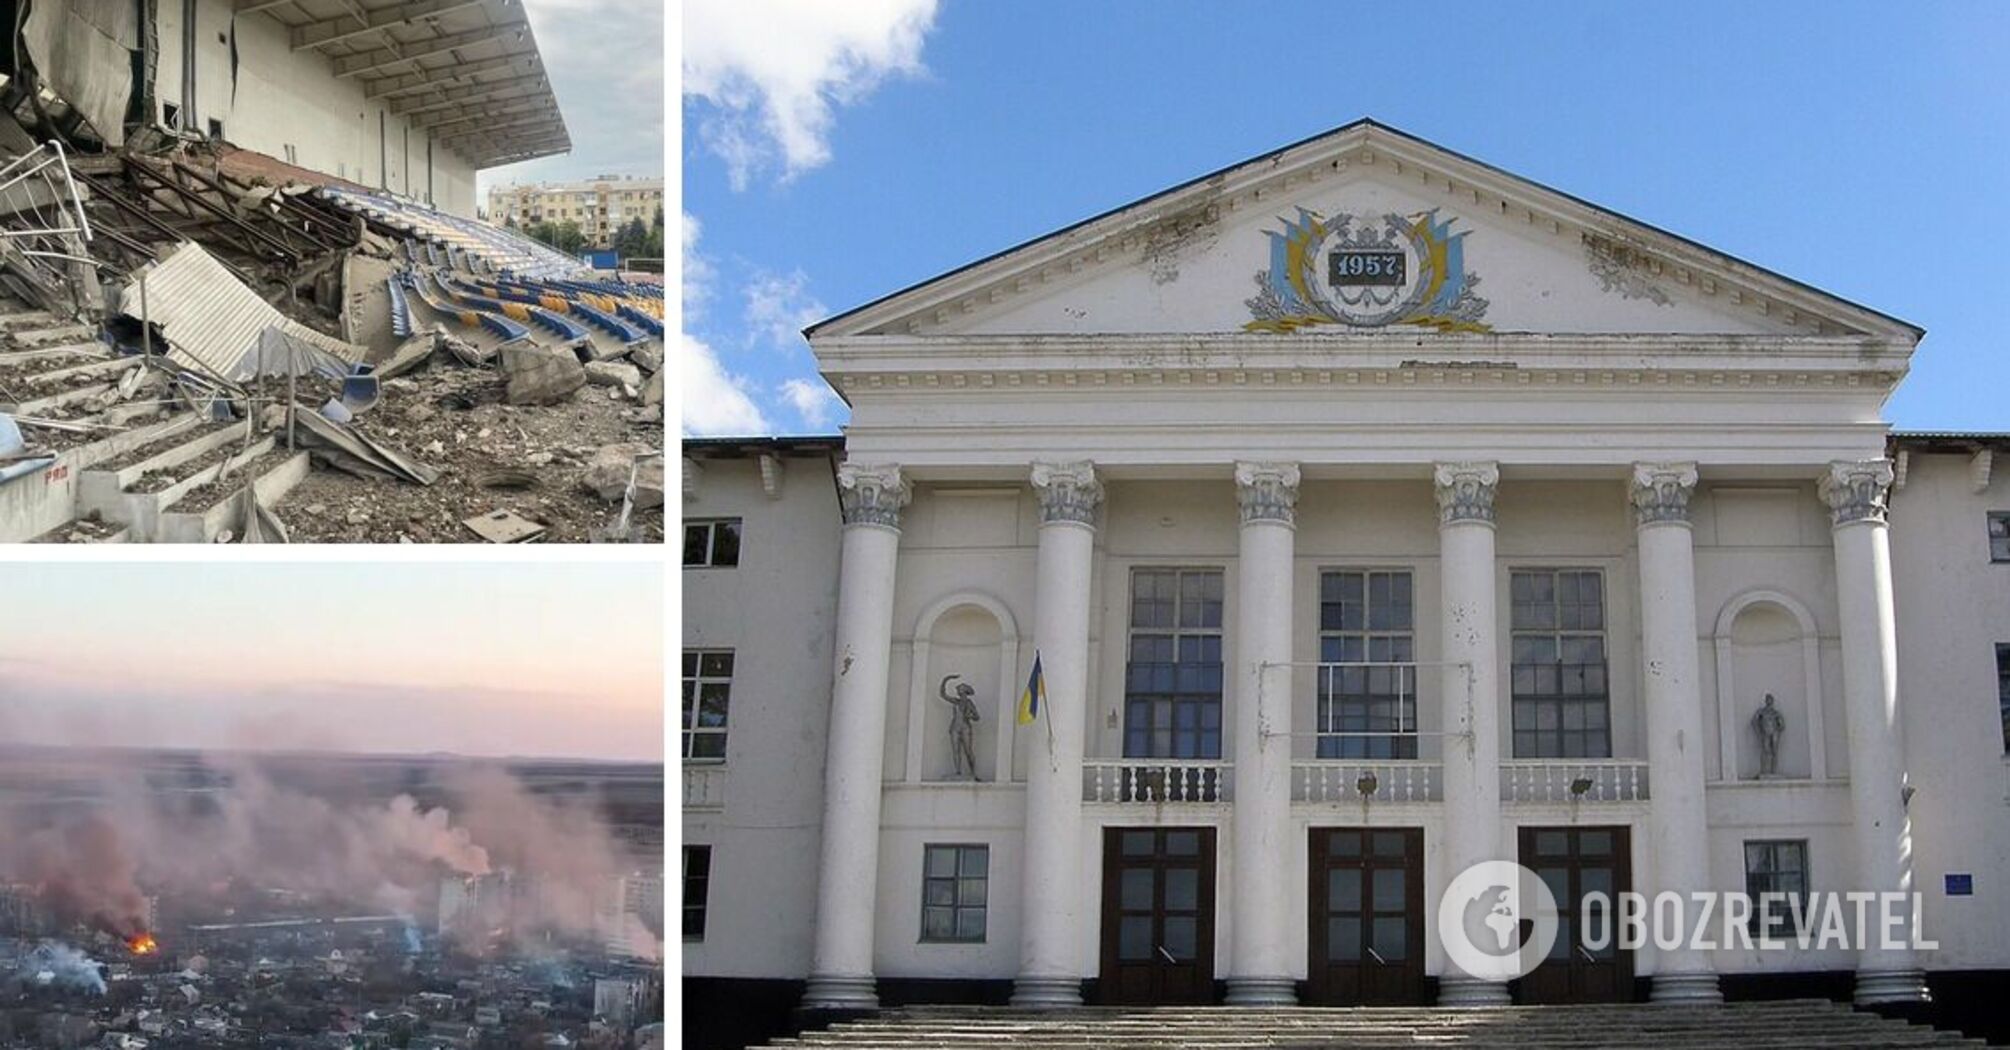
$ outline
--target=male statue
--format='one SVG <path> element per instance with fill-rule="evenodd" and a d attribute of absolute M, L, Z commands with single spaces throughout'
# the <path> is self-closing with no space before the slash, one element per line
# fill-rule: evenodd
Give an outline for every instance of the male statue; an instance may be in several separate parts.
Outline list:
<path fill-rule="evenodd" d="M 975 689 L 967 683 L 959 681 L 961 675 L 948 675 L 943 678 L 939 686 L 940 697 L 954 707 L 949 733 L 951 750 L 957 778 L 975 781 L 977 777 L 974 747 L 974 724 L 981 720 L 974 701 Z M 953 695 L 949 687 L 952 681 L 957 681 Z"/>
<path fill-rule="evenodd" d="M 1775 697 L 1769 693 L 1764 696 L 1762 707 L 1753 716 L 1751 724 L 1759 738 L 1760 753 L 1759 778 L 1777 777 L 1780 742 L 1785 730 L 1785 718 L 1776 705 Z"/>

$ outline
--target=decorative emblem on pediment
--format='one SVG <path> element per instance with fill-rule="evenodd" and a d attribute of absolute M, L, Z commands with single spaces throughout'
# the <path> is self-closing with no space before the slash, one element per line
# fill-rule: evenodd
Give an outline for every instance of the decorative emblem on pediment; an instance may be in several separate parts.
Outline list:
<path fill-rule="evenodd" d="M 1305 327 L 1333 324 L 1370 328 L 1406 324 L 1451 331 L 1484 332 L 1492 330 L 1483 320 L 1489 301 L 1474 294 L 1480 278 L 1463 267 L 1463 241 L 1469 231 L 1452 232 L 1453 218 L 1439 222 L 1437 209 L 1406 217 L 1391 213 L 1376 217 L 1343 213 L 1329 218 L 1300 207 L 1296 220 L 1280 218 L 1283 230 L 1267 232 L 1271 249 L 1270 268 L 1254 275 L 1259 294 L 1245 301 L 1254 319 L 1244 325 L 1245 330 L 1286 332 Z"/>

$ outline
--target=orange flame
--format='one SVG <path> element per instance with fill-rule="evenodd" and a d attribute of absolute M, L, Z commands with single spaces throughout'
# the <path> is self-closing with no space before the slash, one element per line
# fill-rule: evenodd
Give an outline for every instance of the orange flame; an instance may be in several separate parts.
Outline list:
<path fill-rule="evenodd" d="M 149 933 L 141 933 L 130 938 L 127 943 L 128 947 L 132 954 L 142 956 L 158 953 L 159 947 L 154 937 Z"/>

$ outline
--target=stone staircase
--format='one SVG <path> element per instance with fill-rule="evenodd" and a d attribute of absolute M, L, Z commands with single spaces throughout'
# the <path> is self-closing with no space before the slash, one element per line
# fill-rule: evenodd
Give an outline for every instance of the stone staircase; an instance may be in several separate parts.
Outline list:
<path fill-rule="evenodd" d="M 1215 1007 L 1097 1008 L 1035 1012 L 986 1007 L 914 1007 L 887 1011 L 765 1044 L 772 1047 L 835 1048 L 885 1047 L 900 1050 L 1083 1050 L 1132 1047 L 1253 1048 L 1413 1048 L 1422 1046 L 1718 1048 L 1836 1048 L 1982 1046 L 1982 1042 L 1818 999 L 1699 1006 L 1636 1004 L 1507 1007 L 1491 1009 L 1395 1008 L 1249 1008 Z"/>
<path fill-rule="evenodd" d="M 120 527 L 108 537 L 63 537 L 71 539 L 189 543 L 211 543 L 225 528 L 236 528 L 239 514 L 231 498 L 248 482 L 268 506 L 278 503 L 309 472 L 309 453 L 285 450 L 281 434 L 251 435 L 249 421 L 216 424 L 185 414 L 158 429 L 150 439 L 130 446 L 122 455 L 81 471 L 77 499 L 78 519 Z"/>

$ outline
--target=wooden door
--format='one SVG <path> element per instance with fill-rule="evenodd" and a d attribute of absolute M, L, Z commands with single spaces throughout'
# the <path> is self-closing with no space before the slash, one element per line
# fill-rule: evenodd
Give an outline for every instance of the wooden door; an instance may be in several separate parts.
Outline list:
<path fill-rule="evenodd" d="M 1326 1005 L 1411 1005 L 1425 1002 L 1423 856 L 1422 829 L 1313 828 L 1310 833 L 1308 1002 Z"/>
<path fill-rule="evenodd" d="M 1133 1005 L 1210 1003 L 1214 998 L 1215 830 L 1211 828 L 1108 828 L 1104 836 L 1102 952 L 1099 993 L 1105 1003 Z"/>
<path fill-rule="evenodd" d="M 1633 953 L 1618 949 L 1616 931 L 1597 949 L 1588 944 L 1580 927 L 1581 903 L 1586 893 L 1601 893 L 1616 905 L 1616 894 L 1630 890 L 1630 837 L 1628 827 L 1524 827 L 1519 834 L 1519 862 L 1543 880 L 1555 897 L 1560 910 L 1558 938 L 1543 962 L 1519 982 L 1517 1000 L 1529 1003 L 1619 1002 L 1634 999 Z"/>

